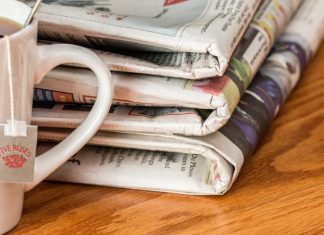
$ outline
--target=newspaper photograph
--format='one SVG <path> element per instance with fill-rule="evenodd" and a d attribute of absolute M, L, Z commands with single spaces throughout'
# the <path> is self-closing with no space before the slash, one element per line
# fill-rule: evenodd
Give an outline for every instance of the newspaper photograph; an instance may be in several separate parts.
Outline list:
<path fill-rule="evenodd" d="M 222 75 L 225 71 L 232 54 L 255 13 L 261 1 L 257 0 L 244 1 L 240 0 L 229 1 L 225 0 L 144 0 L 140 1 L 126 0 L 109 0 L 105 1 L 99 0 L 84 1 L 56 0 L 45 0 L 36 16 L 39 20 L 39 34 L 42 39 L 71 43 L 102 50 L 110 50 L 114 48 L 143 51 L 198 53 L 203 53 L 211 56 L 210 60 L 212 68 L 206 67 L 207 71 L 212 69 L 214 75 Z M 28 3 L 33 4 L 32 0 L 23 0 Z"/>
<path fill-rule="evenodd" d="M 140 189 L 147 190 L 206 195 L 216 195 L 223 194 L 228 191 L 238 175 L 244 161 L 248 157 L 253 153 L 286 99 L 298 81 L 305 66 L 314 55 L 324 36 L 324 16 L 322 12 L 324 2 L 320 0 L 305 0 L 274 48 L 274 49 L 240 101 L 238 106 L 227 124 L 217 132 L 201 137 L 187 137 L 176 135 L 140 134 L 99 132 L 88 144 L 100 146 L 87 146 L 47 179 L 51 180 Z M 40 128 L 39 138 L 44 141 L 59 141 L 72 130 L 49 128 Z M 53 143 L 42 143 L 39 148 L 40 152 L 44 151 Z M 129 178 L 129 172 L 134 173 Z"/>
<path fill-rule="evenodd" d="M 191 80 L 178 78 L 126 73 L 113 73 L 114 87 L 114 104 L 118 105 L 191 108 L 197 110 L 200 116 L 200 126 L 189 132 L 179 127 L 175 130 L 168 130 L 167 133 L 174 133 L 188 135 L 205 135 L 213 132 L 217 130 L 226 123 L 237 105 L 238 102 L 257 71 L 266 57 L 275 40 L 279 35 L 298 6 L 297 1 L 289 1 L 267 0 L 262 3 L 252 23 L 244 35 L 230 62 L 229 68 L 223 76 L 199 80 Z M 95 99 L 97 90 L 97 83 L 94 75 L 88 69 L 61 67 L 50 72 L 42 82 L 36 85 L 34 92 L 34 101 L 51 103 L 55 102 L 82 103 L 93 103 Z M 178 119 L 183 116 L 177 116 Z"/>

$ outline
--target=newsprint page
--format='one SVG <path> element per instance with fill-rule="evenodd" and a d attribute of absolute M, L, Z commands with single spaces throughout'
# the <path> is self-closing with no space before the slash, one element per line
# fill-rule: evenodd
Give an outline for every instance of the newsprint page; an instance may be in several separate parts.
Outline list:
<path fill-rule="evenodd" d="M 182 77 L 198 78 L 217 75 L 223 75 L 228 65 L 229 60 L 242 36 L 251 21 L 256 10 L 262 1 L 258 0 L 228 0 L 143 0 L 139 1 L 129 0 L 103 0 L 82 1 L 60 0 L 44 0 L 38 12 L 40 38 L 52 41 L 73 43 L 96 49 L 99 55 L 104 58 L 112 70 L 142 73 L 167 74 Z M 121 53 L 111 53 L 118 48 Z M 124 52 L 125 48 L 134 52 Z M 31 0 L 24 1 L 33 4 Z M 192 58 L 192 63 L 186 58 Z M 121 58 L 125 53 L 129 55 Z M 168 62 L 172 56 L 172 63 Z"/>
<path fill-rule="evenodd" d="M 228 191 L 238 175 L 244 161 L 255 149 L 282 105 L 298 81 L 303 70 L 315 53 L 324 35 L 324 16 L 322 12 L 324 2 L 320 0 L 307 0 L 302 2 L 301 6 L 283 33 L 274 46 L 272 51 L 249 87 L 245 92 L 228 123 L 218 131 L 205 136 L 197 137 L 187 137 L 180 135 L 166 135 L 151 133 L 124 133 L 100 132 L 88 143 L 96 146 L 86 146 L 68 162 L 48 178 L 53 180 L 131 188 L 193 194 L 209 194 L 214 195 L 223 194 Z M 40 129 L 39 138 L 45 141 L 58 141 L 65 137 L 71 130 L 44 127 Z M 53 144 L 48 142 L 41 145 L 38 151 L 42 152 Z"/>

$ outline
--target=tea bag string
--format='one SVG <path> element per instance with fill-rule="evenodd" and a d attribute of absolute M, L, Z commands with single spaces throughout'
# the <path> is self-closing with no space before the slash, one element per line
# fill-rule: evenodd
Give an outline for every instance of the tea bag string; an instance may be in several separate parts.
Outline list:
<path fill-rule="evenodd" d="M 10 116 L 11 122 L 10 122 L 12 134 L 12 136 L 17 136 L 18 130 L 17 132 L 17 127 L 15 119 L 15 113 L 14 100 L 13 81 L 12 63 L 11 50 L 11 45 L 9 36 L 5 36 L 6 44 L 7 59 L 8 67 L 8 71 L 9 87 L 10 105 Z"/>
<path fill-rule="evenodd" d="M 42 1 L 43 0 L 37 0 L 36 3 L 32 9 L 24 25 L 24 27 L 25 27 L 30 24 L 31 20 L 32 22 L 33 17 L 35 14 Z"/>

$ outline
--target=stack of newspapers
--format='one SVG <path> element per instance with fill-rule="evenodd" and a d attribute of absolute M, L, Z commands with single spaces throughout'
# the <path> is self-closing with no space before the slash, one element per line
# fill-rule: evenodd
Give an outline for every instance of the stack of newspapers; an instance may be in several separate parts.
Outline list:
<path fill-rule="evenodd" d="M 101 58 L 112 72 L 114 87 L 114 104 L 100 130 L 84 148 L 47 179 L 51 180 L 191 194 L 223 194 L 228 191 L 237 177 L 244 162 L 255 150 L 275 116 L 298 81 L 305 66 L 316 52 L 324 35 L 324 0 L 230 0 L 105 0 L 80 1 L 74 0 L 44 0 L 37 15 L 39 22 L 39 44 L 49 44 L 63 42 L 81 45 L 89 48 Z M 54 68 L 34 90 L 33 124 L 39 125 L 39 152 L 45 151 L 66 136 L 83 121 L 96 98 L 97 82 L 94 73 L 76 63 Z"/>

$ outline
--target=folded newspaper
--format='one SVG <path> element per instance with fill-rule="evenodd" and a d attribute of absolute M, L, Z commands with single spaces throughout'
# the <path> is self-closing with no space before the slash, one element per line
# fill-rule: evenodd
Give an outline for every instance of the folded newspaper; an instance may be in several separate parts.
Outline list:
<path fill-rule="evenodd" d="M 237 177 L 245 158 L 252 154 L 274 117 L 297 82 L 304 67 L 315 53 L 324 36 L 324 16 L 321 11 L 324 7 L 324 0 L 305 0 L 274 48 L 272 52 L 249 88 L 245 93 L 229 122 L 219 131 L 203 137 L 187 137 L 176 135 L 137 134 L 100 132 L 89 143 L 102 146 L 88 146 L 84 148 L 69 161 L 48 178 L 50 180 L 63 181 L 161 191 L 195 194 L 223 194 L 228 190 Z M 69 130 L 49 129 L 40 129 L 39 138 L 45 141 L 58 141 L 65 137 Z M 49 143 L 44 143 L 39 146 L 40 153 L 48 148 Z M 115 148 L 103 147 L 105 146 L 112 146 Z"/>
<path fill-rule="evenodd" d="M 166 133 L 190 135 L 205 135 L 214 132 L 226 123 L 236 106 L 239 100 L 265 58 L 278 35 L 280 34 L 299 4 L 295 1 L 264 0 L 253 21 L 244 35 L 231 60 L 230 65 L 224 76 L 196 81 L 185 79 L 121 73 L 113 74 L 115 88 L 114 99 L 114 104 L 149 106 L 183 107 L 197 109 L 190 112 L 197 114 L 188 121 L 189 115 L 176 115 L 177 123 L 186 123 L 186 125 L 170 126 Z M 84 103 L 93 103 L 97 90 L 97 83 L 94 75 L 87 69 L 62 67 L 52 71 L 41 83 L 37 85 L 34 94 L 34 101 Z M 141 131 L 142 126 L 138 126 L 137 131 Z M 208 112 L 202 109 L 211 109 Z"/>
<path fill-rule="evenodd" d="M 202 77 L 220 75 L 224 73 L 233 52 L 250 22 L 261 1 L 257 0 L 229 0 L 143 0 L 139 1 L 129 0 L 109 0 L 105 1 L 99 0 L 84 1 L 72 0 L 43 0 L 43 4 L 37 14 L 40 23 L 39 28 L 40 37 L 49 40 L 78 44 L 106 51 L 118 48 L 154 52 L 170 52 L 165 54 L 161 53 L 149 53 L 143 58 L 144 53 L 130 53 L 134 57 L 123 62 L 116 60 L 119 56 L 114 54 L 100 53 L 103 57 L 112 56 L 112 64 L 111 69 L 136 72 L 142 72 L 150 68 L 150 64 L 160 64 L 162 60 L 167 61 L 172 57 L 179 63 L 169 63 L 167 67 L 174 70 L 182 70 L 194 77 Z M 136 55 L 145 60 L 151 61 L 151 63 L 144 63 L 140 60 L 136 60 Z M 24 2 L 34 4 L 34 0 L 24 0 Z M 191 62 L 185 60 L 188 58 L 195 59 Z"/>

